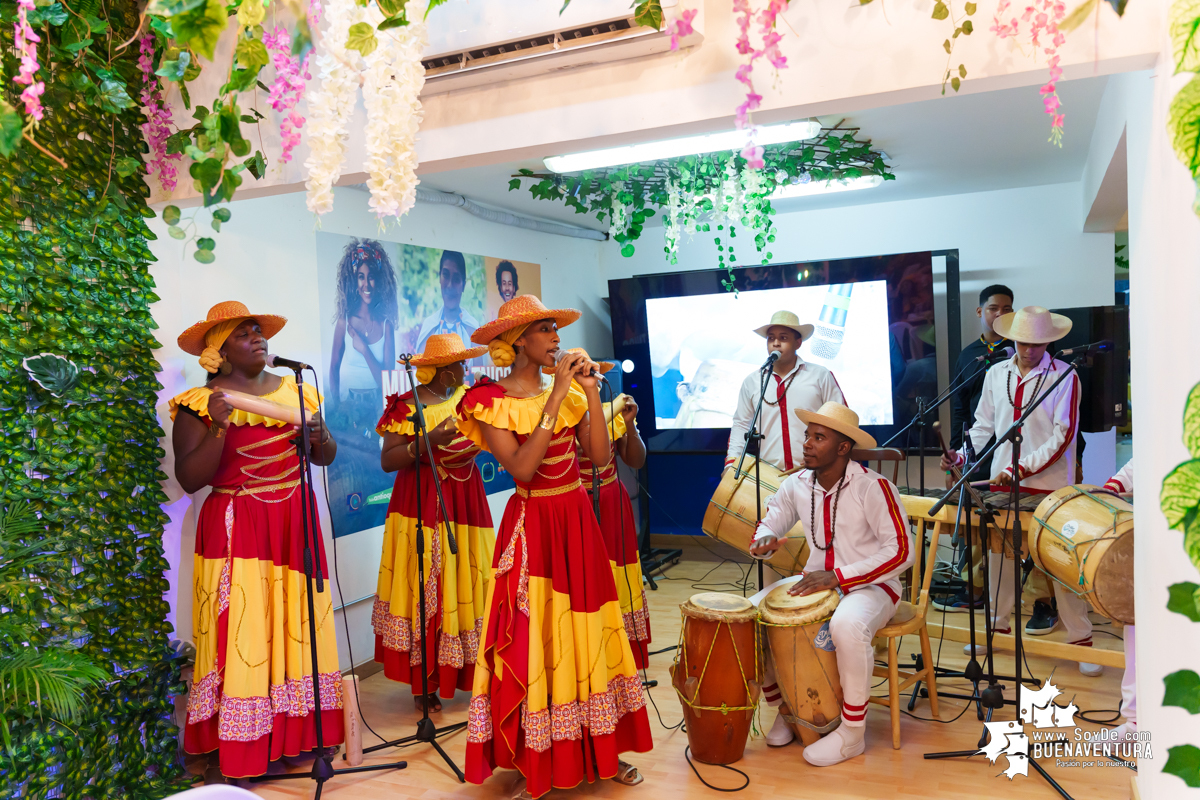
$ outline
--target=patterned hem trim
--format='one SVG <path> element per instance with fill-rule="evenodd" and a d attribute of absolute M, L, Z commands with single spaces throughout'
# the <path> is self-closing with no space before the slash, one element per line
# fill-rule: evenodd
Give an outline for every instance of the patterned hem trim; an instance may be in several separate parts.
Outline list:
<path fill-rule="evenodd" d="M 409 665 L 418 666 L 422 663 L 421 638 L 409 618 L 391 615 L 390 604 L 376 596 L 372 613 L 372 626 L 376 635 L 380 636 L 385 649 L 409 654 Z M 476 662 L 479 644 L 483 629 L 483 618 L 478 618 L 473 629 L 465 630 L 455 636 L 438 631 L 437 652 L 437 662 L 439 666 L 447 666 L 459 669 Z"/>
<path fill-rule="evenodd" d="M 521 707 L 521 724 L 525 732 L 526 746 L 535 752 L 546 752 L 555 741 L 581 740 L 583 728 L 588 728 L 591 736 L 613 735 L 622 716 L 645 708 L 645 699 L 640 678 L 636 676 L 618 676 L 610 680 L 608 690 L 590 696 L 587 700 L 552 705 L 548 708 L 529 713 L 525 701 Z M 477 695 L 470 701 L 468 723 L 468 742 L 483 743 L 493 738 L 493 732 L 490 695 Z"/>
<path fill-rule="evenodd" d="M 218 704 L 218 692 L 220 684 L 220 677 L 219 672 L 214 670 L 199 680 L 194 680 L 188 694 L 187 709 L 187 722 L 196 723 L 209 719 L 217 712 Z"/>
<path fill-rule="evenodd" d="M 218 739 L 224 741 L 254 741 L 272 732 L 275 715 L 282 714 L 292 717 L 304 717 L 313 712 L 314 706 L 311 675 L 301 679 L 287 679 L 284 684 L 270 686 L 270 696 L 244 697 L 232 697 L 222 694 L 218 704 L 217 696 L 220 680 L 219 672 L 214 671 L 194 683 L 189 693 L 187 723 L 195 724 L 211 718 L 214 713 L 218 714 Z M 342 677 L 340 672 L 319 674 L 322 710 L 337 710 L 343 708 Z"/>
<path fill-rule="evenodd" d="M 649 629 L 649 619 L 647 599 L 643 589 L 642 596 L 642 608 L 623 613 L 623 624 L 629 638 L 633 641 L 649 641 L 651 637 Z"/>

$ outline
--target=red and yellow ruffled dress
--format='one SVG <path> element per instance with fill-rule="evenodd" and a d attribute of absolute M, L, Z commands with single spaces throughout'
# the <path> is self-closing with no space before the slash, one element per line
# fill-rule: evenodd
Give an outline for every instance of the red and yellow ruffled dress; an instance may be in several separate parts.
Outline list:
<path fill-rule="evenodd" d="M 553 437 L 541 466 L 531 483 L 517 482 L 499 529 L 494 574 L 469 711 L 466 777 L 479 784 L 497 767 L 518 769 L 527 779 L 527 790 L 536 798 L 553 788 L 573 788 L 581 782 L 616 776 L 620 752 L 648 752 L 653 746 L 642 686 L 625 632 L 604 538 L 582 485 L 576 456 L 575 429 L 588 409 L 585 395 L 574 386 L 560 408 Z M 486 447 L 479 422 L 514 432 L 521 444 L 535 431 L 550 390 L 531 398 L 510 398 L 497 383 L 483 378 L 467 391 L 460 407 L 460 430 L 479 446 Z"/>
<path fill-rule="evenodd" d="M 190 753 L 219 752 L 221 772 L 228 777 L 247 777 L 265 774 L 269 761 L 311 750 L 316 745 L 306 582 L 303 566 L 303 518 L 293 426 L 257 415 L 233 409 L 221 460 L 197 519 L 193 610 L 196 662 L 188 702 L 183 748 Z M 334 613 L 318 521 L 317 561 L 327 582 L 316 598 L 318 660 L 324 746 L 343 743 L 342 678 L 338 666 Z M 189 409 L 208 425 L 209 388 L 193 388 L 168 402 L 173 421 L 181 408 Z M 297 388 L 293 377 L 283 375 L 281 386 L 263 398 L 298 408 Z M 306 414 L 317 412 L 316 391 L 305 385 Z"/>
<path fill-rule="evenodd" d="M 648 655 L 651 638 L 648 609 L 643 583 L 636 523 L 633 516 L 630 496 L 617 474 L 617 443 L 627 430 L 623 416 L 619 412 L 608 426 L 613 456 L 597 476 L 600 482 L 599 520 L 609 555 L 625 627 L 637 667 L 642 670 L 648 666 Z M 591 502 L 593 489 L 592 476 L 593 463 L 580 448 L 578 455 L 582 482 Z"/>
<path fill-rule="evenodd" d="M 438 634 L 429 638 L 429 691 L 451 699 L 457 689 L 470 691 L 483 623 L 494 545 L 493 525 L 482 478 L 474 461 L 481 449 L 462 435 L 437 451 L 438 475 L 459 554 L 450 553 L 427 453 L 422 455 L 421 509 L 425 530 L 426 620 L 429 630 Z M 421 694 L 419 668 L 422 661 L 419 613 L 419 587 L 416 555 L 417 477 L 415 466 L 398 471 L 389 505 L 377 589 L 372 618 L 375 635 L 375 660 L 383 664 L 386 677 L 412 685 L 414 694 Z M 377 428 L 380 435 L 390 432 L 403 436 L 407 445 L 414 435 L 412 393 L 390 396 Z M 454 415 L 465 390 L 461 386 L 451 399 L 425 407 L 425 418 L 430 430 Z"/>

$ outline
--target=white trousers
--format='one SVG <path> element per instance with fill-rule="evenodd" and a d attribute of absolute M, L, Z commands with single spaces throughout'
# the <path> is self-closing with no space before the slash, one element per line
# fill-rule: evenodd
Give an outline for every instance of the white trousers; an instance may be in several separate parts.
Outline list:
<path fill-rule="evenodd" d="M 1125 659 L 1126 665 L 1121 685 L 1122 695 L 1122 703 L 1121 712 L 1127 722 L 1137 726 L 1136 715 L 1135 625 L 1126 625 L 1123 630 Z"/>
<path fill-rule="evenodd" d="M 874 585 L 869 585 L 853 591 L 842 598 L 829 623 L 830 634 L 835 648 L 840 681 L 844 696 L 842 714 L 843 724 L 854 727 L 864 725 L 874 665 L 874 653 L 872 642 L 876 632 L 890 621 L 897 607 L 884 590 Z M 777 683 L 773 659 L 768 651 L 764 672 L 764 696 L 770 706 L 778 706 L 783 701 Z"/>
<path fill-rule="evenodd" d="M 1001 633 L 1010 632 L 1012 627 L 1010 616 L 1014 610 L 1015 600 L 1013 581 L 1013 571 L 1021 567 L 1011 558 L 989 553 L 988 569 L 993 627 Z M 1084 598 L 1051 579 L 1058 608 L 1059 617 L 1066 630 L 1068 643 L 1091 646 L 1092 625 L 1088 615 L 1089 606 Z"/>

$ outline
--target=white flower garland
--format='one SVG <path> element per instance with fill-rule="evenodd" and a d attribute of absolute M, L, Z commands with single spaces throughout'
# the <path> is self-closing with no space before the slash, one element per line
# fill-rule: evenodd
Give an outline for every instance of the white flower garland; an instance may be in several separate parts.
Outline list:
<path fill-rule="evenodd" d="M 349 125 L 356 104 L 359 76 L 353 65 L 358 57 L 357 52 L 349 53 L 345 47 L 350 26 L 366 18 L 366 10 L 356 4 L 355 0 L 330 0 L 325 8 L 326 27 L 321 38 L 322 52 L 315 60 L 318 84 L 308 95 L 308 137 L 310 152 L 305 164 L 309 176 L 306 182 L 308 208 L 318 215 L 332 210 L 333 200 L 332 186 L 341 175 L 349 132 Z"/>
<path fill-rule="evenodd" d="M 424 18 L 426 4 L 421 0 L 410 0 L 406 7 L 409 24 L 377 33 L 378 46 L 366 59 L 363 88 L 364 102 L 367 113 L 366 140 L 368 185 L 371 195 L 369 206 L 379 218 L 401 216 L 413 207 L 416 199 L 417 177 L 416 137 L 423 113 L 419 97 L 425 78 L 425 70 L 419 58 L 427 43 L 427 31 Z M 376 25 L 383 20 L 382 14 L 372 6 L 370 21 Z"/>

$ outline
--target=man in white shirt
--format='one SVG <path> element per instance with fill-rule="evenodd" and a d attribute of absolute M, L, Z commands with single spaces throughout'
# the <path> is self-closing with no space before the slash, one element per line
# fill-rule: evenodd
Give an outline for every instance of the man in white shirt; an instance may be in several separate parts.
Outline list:
<path fill-rule="evenodd" d="M 779 548 L 785 535 L 799 521 L 803 521 L 811 555 L 800 580 L 788 590 L 795 596 L 826 589 L 841 589 L 843 596 L 829 623 L 844 697 L 840 726 L 804 750 L 804 759 L 816 766 L 830 766 L 865 752 L 865 719 L 874 665 L 873 639 L 877 631 L 892 619 L 901 593 L 900 575 L 913 563 L 915 547 L 898 491 L 886 478 L 851 461 L 852 448 L 874 448 L 876 440 L 859 428 L 857 414 L 838 402 L 827 402 L 815 413 L 797 409 L 794 414 L 807 425 L 803 454 L 805 471 L 788 476 L 770 502 L 750 552 L 757 557 L 768 556 Z M 778 747 L 791 741 L 791 732 L 780 715 L 768 737 L 768 743 Z M 780 703 L 770 660 L 763 693 L 772 706 Z"/>
<path fill-rule="evenodd" d="M 994 490 L 1008 490 L 1015 477 L 1024 493 L 1048 494 L 1074 483 L 1075 449 L 1079 423 L 1080 381 L 1075 373 L 1051 392 L 1051 387 L 1069 366 L 1051 357 L 1046 348 L 1071 331 L 1070 319 L 1033 305 L 998 318 L 994 324 L 996 332 L 1016 343 L 1016 355 L 991 367 L 987 372 L 974 423 L 969 433 L 976 452 L 982 452 L 992 436 L 1001 437 L 1036 399 L 1046 397 L 1025 421 L 1018 476 L 1013 476 L 1011 441 L 1003 441 L 996 449 L 992 461 L 991 480 Z M 993 629 L 1003 635 L 1011 632 L 1010 615 L 1014 609 L 1015 597 L 1011 570 L 1021 568 L 1008 553 L 1002 558 L 989 558 L 989 579 Z M 1092 629 L 1086 600 L 1053 581 L 1053 591 L 1069 643 L 1092 647 Z M 1102 673 L 1103 666 L 1080 662 L 1079 669 L 1084 675 L 1095 676 Z M 942 457 L 943 468 L 964 464 L 960 454 Z"/>
<path fill-rule="evenodd" d="M 800 346 L 815 332 L 812 324 L 801 325 L 796 314 L 778 310 L 767 324 L 754 331 L 767 340 L 767 353 L 777 352 L 781 355 L 774 364 L 757 427 L 764 438 L 759 445 L 760 458 L 784 472 L 800 465 L 806 425 L 793 418 L 789 412 L 797 410 L 811 411 L 830 401 L 845 404 L 845 399 L 832 373 L 824 367 L 806 362 L 799 356 Z M 754 372 L 746 377 L 742 385 L 731 427 L 725 467 L 736 465 L 741 458 L 761 391 L 762 372 Z"/>

